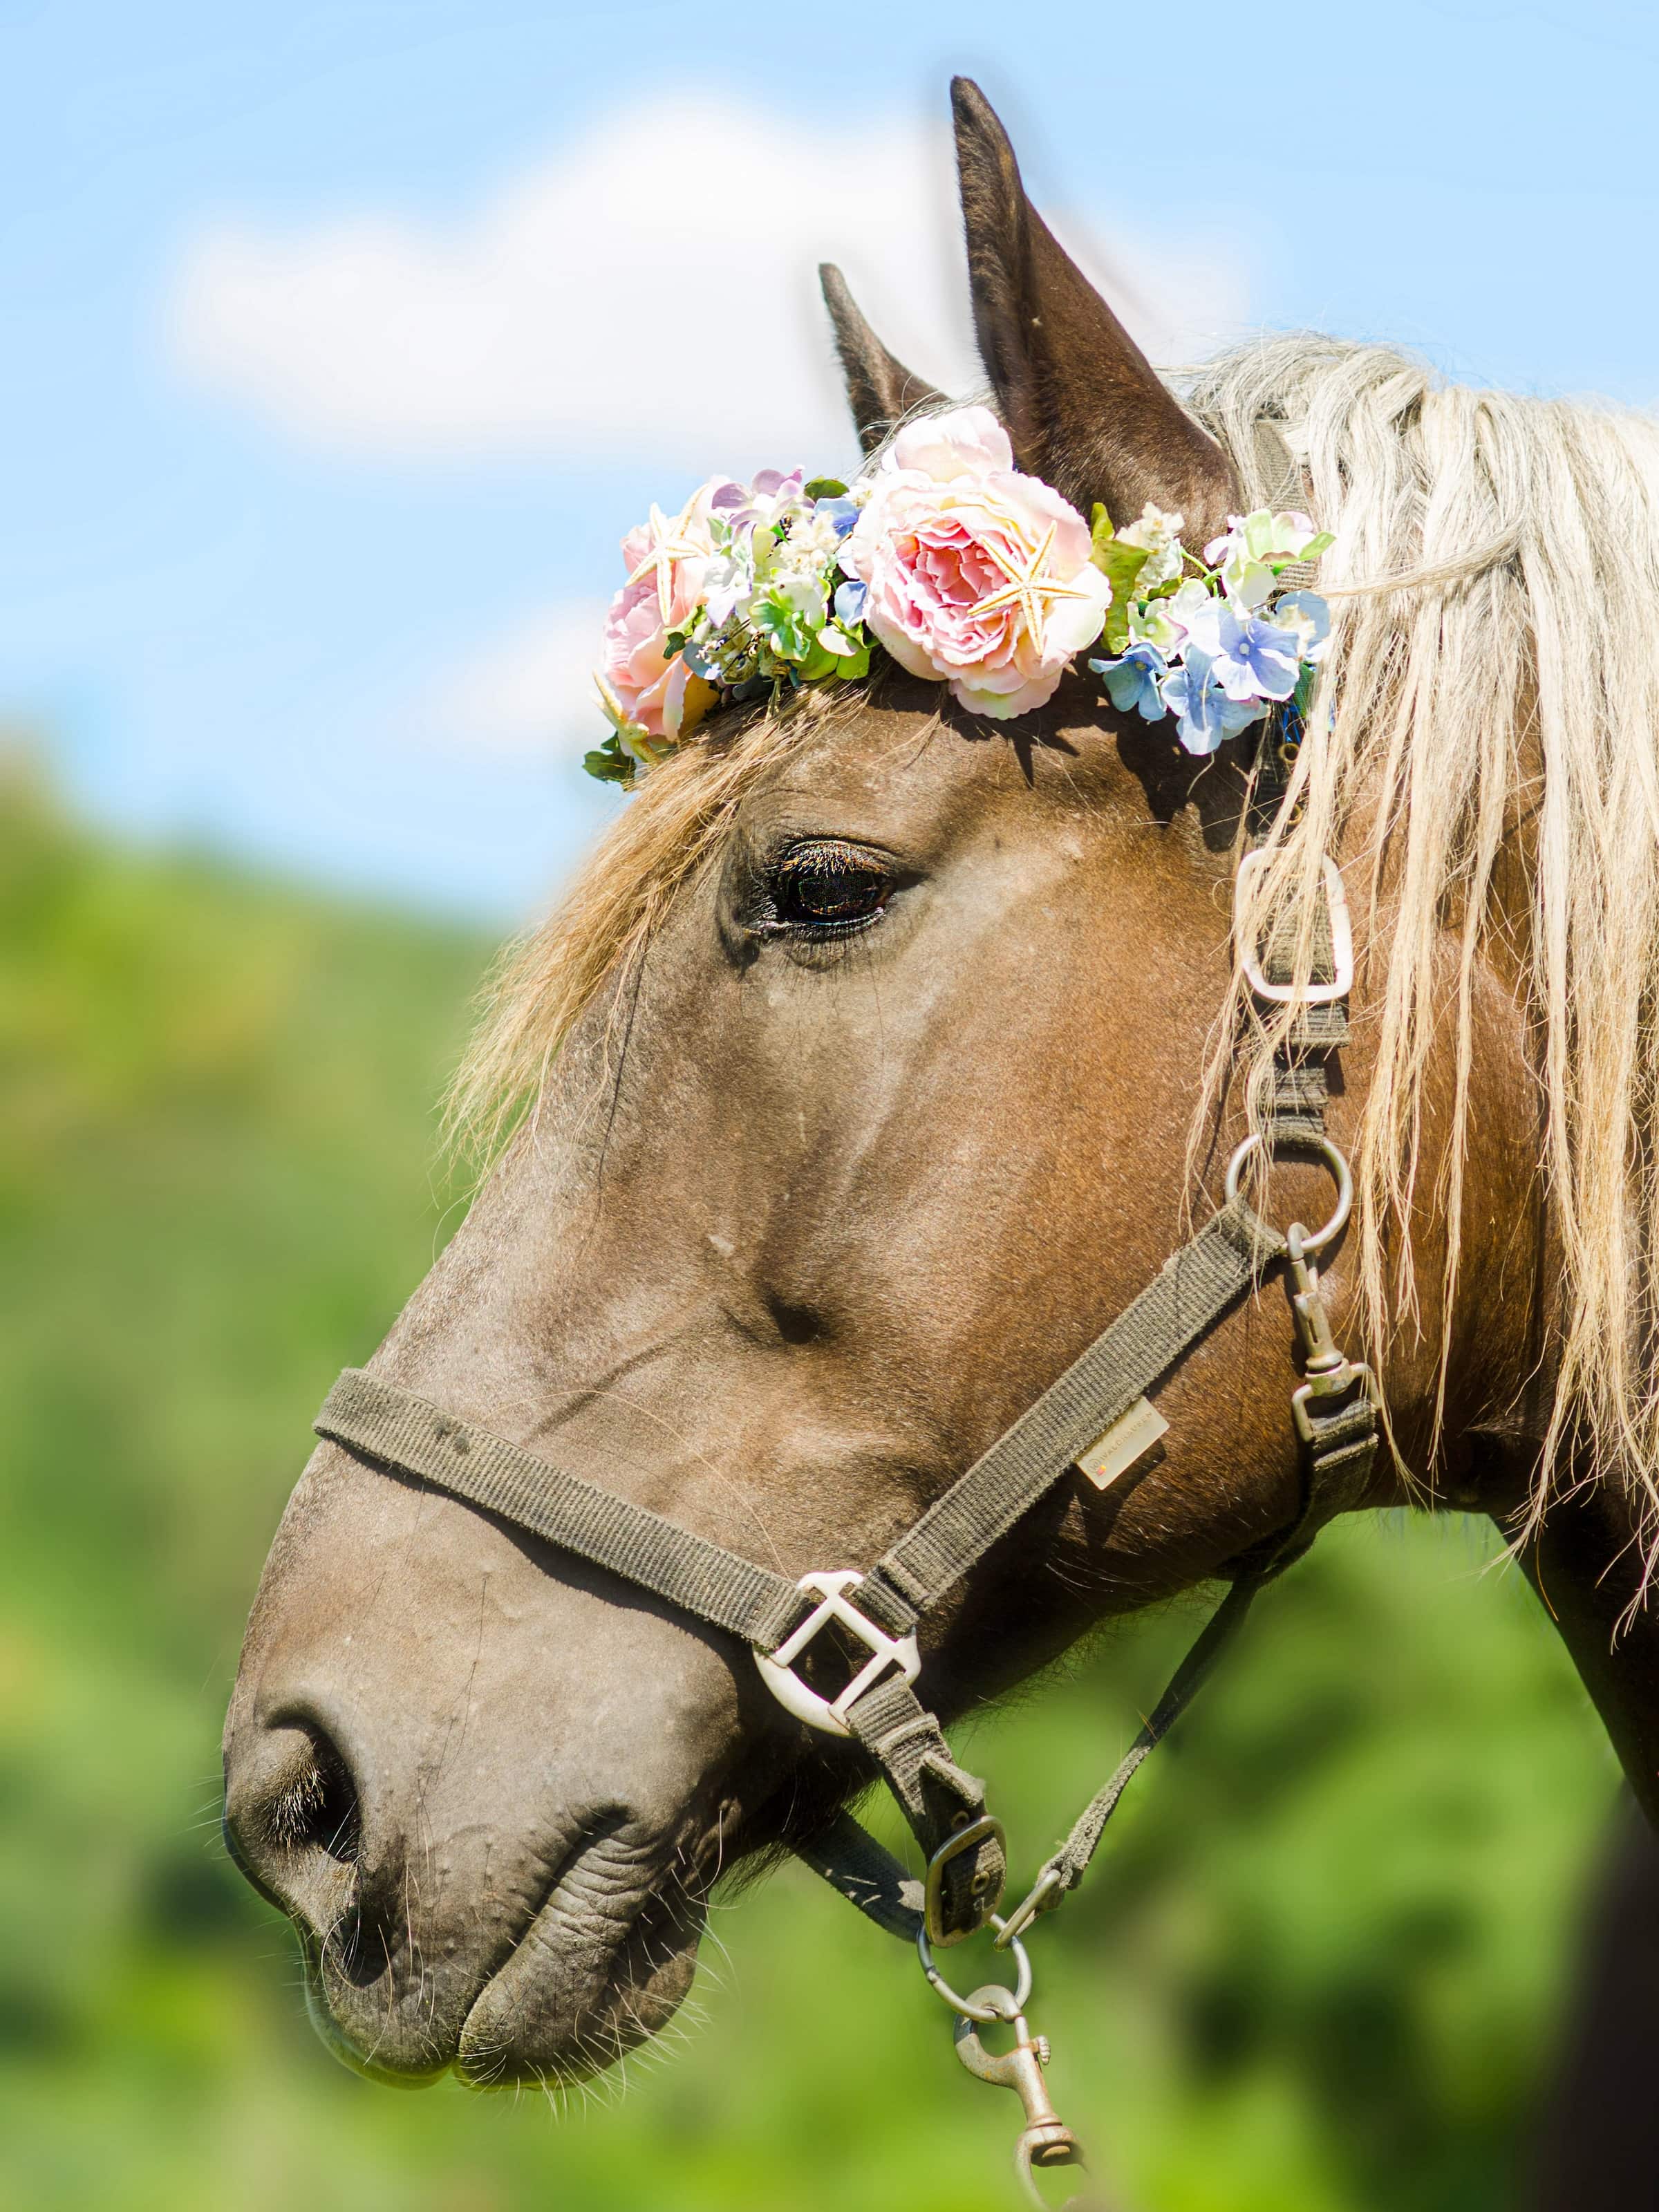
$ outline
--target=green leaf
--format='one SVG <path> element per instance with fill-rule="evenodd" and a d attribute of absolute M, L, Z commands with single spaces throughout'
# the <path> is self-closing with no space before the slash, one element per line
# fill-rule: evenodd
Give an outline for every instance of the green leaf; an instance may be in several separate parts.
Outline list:
<path fill-rule="evenodd" d="M 1115 531 L 1107 510 L 1102 503 L 1097 502 L 1092 506 L 1091 532 L 1091 559 L 1096 565 L 1104 568 L 1106 550 L 1115 538 Z"/>
<path fill-rule="evenodd" d="M 848 489 L 847 484 L 833 477 L 816 477 L 805 483 L 803 487 L 804 496 L 812 499 L 844 496 Z"/>
<path fill-rule="evenodd" d="M 632 781 L 635 772 L 635 762 L 622 753 L 614 735 L 605 746 L 587 751 L 584 758 L 583 766 L 586 773 L 597 780 L 626 785 Z"/>
<path fill-rule="evenodd" d="M 1127 600 L 1133 597 L 1136 580 L 1151 556 L 1151 549 L 1131 546 L 1115 539 L 1104 550 L 1097 563 L 1103 570 L 1111 584 L 1115 601 Z"/>
<path fill-rule="evenodd" d="M 1150 550 L 1128 546 L 1115 539 L 1105 550 L 1105 558 L 1098 560 L 1112 587 L 1112 600 L 1107 611 L 1104 635 L 1115 651 L 1121 651 L 1127 635 L 1128 613 L 1136 597 L 1135 584 L 1141 569 L 1150 557 Z"/>
<path fill-rule="evenodd" d="M 808 652 L 795 663 L 799 680 L 805 683 L 817 682 L 836 672 L 842 665 L 841 658 L 814 640 Z"/>

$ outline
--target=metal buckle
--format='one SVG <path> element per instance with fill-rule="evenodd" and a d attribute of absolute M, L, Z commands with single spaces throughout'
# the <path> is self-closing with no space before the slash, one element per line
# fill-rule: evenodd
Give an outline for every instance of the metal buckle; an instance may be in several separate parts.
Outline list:
<path fill-rule="evenodd" d="M 915 1632 L 894 1638 L 850 1603 L 846 1594 L 860 1586 L 865 1577 L 856 1570 L 808 1572 L 799 1579 L 798 1589 L 821 1601 L 795 1630 L 769 1654 L 754 1651 L 754 1660 L 767 1686 L 787 1711 L 807 1725 L 843 1737 L 853 1733 L 847 1716 L 852 1705 L 892 1668 L 896 1668 L 907 1684 L 915 1681 L 921 1668 Z M 833 1700 L 823 1698 L 793 1672 L 793 1663 L 830 1620 L 836 1620 L 868 1648 L 872 1656 Z"/>
<path fill-rule="evenodd" d="M 1345 997 L 1352 991 L 1354 977 L 1354 956 L 1352 925 L 1340 872 L 1328 854 L 1322 859 L 1322 873 L 1330 924 L 1333 979 L 1328 982 L 1308 982 L 1298 994 L 1294 984 L 1274 984 L 1267 979 L 1261 966 L 1260 950 L 1245 941 L 1242 927 L 1246 888 L 1255 872 L 1267 866 L 1270 855 L 1265 849 L 1258 848 L 1244 854 L 1235 878 L 1234 926 L 1242 969 L 1252 994 L 1267 1003 L 1285 1005 L 1298 998 L 1304 1006 L 1328 1005 Z"/>
<path fill-rule="evenodd" d="M 1294 1425 L 1302 1441 L 1311 1448 L 1317 1446 L 1318 1439 L 1310 1413 L 1310 1401 L 1323 1401 L 1349 1394 L 1358 1384 L 1375 1407 L 1378 1401 L 1372 1370 L 1366 1364 L 1345 1361 L 1341 1369 L 1305 1382 L 1292 1394 L 1291 1409 Z"/>
<path fill-rule="evenodd" d="M 1006 1841 L 1002 1824 L 993 1816 L 984 1815 L 951 1834 L 931 1856 L 927 1868 L 924 1901 L 924 1919 L 927 1935 L 932 1943 L 946 1948 L 975 1933 L 988 1915 L 994 1915 L 1004 1887 L 1000 1883 L 996 1895 L 984 1901 L 975 1924 L 953 1934 L 945 1929 L 942 1923 L 943 1879 L 945 1868 L 957 1858 L 976 1849 L 983 1841 L 994 1838 L 1006 1855 Z"/>

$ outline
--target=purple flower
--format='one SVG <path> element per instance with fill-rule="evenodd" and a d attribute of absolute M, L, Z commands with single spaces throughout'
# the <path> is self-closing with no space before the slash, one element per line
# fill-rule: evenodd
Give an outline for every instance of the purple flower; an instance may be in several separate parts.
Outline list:
<path fill-rule="evenodd" d="M 800 507 L 805 470 L 799 468 L 787 473 L 774 469 L 761 470 L 748 488 L 737 487 L 738 500 L 726 510 L 733 529 L 760 526 L 769 529 L 783 519 L 791 508 Z"/>
<path fill-rule="evenodd" d="M 1278 627 L 1260 616 L 1238 614 L 1229 604 L 1218 607 L 1218 650 L 1212 659 L 1215 678 L 1231 700 L 1242 702 L 1288 698 L 1295 689 L 1300 670 L 1301 641 L 1294 632 Z"/>
<path fill-rule="evenodd" d="M 1158 686 L 1167 672 L 1167 663 L 1158 647 L 1146 641 L 1128 644 L 1121 655 L 1114 659 L 1091 659 L 1089 669 L 1103 676 L 1113 705 L 1121 712 L 1136 711 L 1148 721 L 1158 720 L 1170 711 Z"/>
<path fill-rule="evenodd" d="M 1163 678 L 1162 696 L 1165 708 L 1179 715 L 1177 735 L 1183 748 L 1196 756 L 1213 754 L 1223 741 L 1261 718 L 1266 707 L 1260 698 L 1246 704 L 1231 699 L 1218 680 L 1212 658 L 1188 647 L 1184 662 Z"/>

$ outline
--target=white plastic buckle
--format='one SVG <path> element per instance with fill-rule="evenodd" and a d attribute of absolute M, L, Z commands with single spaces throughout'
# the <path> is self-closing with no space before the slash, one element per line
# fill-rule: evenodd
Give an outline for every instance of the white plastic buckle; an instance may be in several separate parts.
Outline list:
<path fill-rule="evenodd" d="M 1322 863 L 1323 885 L 1329 918 L 1333 976 L 1329 981 L 1306 983 L 1300 994 L 1302 1003 L 1310 1006 L 1328 1004 L 1349 995 L 1355 978 L 1352 932 L 1341 874 L 1334 861 L 1327 854 Z M 1255 874 L 1267 865 L 1270 854 L 1259 848 L 1245 854 L 1239 865 L 1235 882 L 1234 927 L 1243 970 L 1251 993 L 1259 1000 L 1270 1004 L 1289 1004 L 1298 995 L 1293 984 L 1275 984 L 1268 980 L 1261 965 L 1260 949 L 1246 939 L 1242 926 L 1248 886 Z"/>
<path fill-rule="evenodd" d="M 853 1705 L 893 1667 L 898 1669 L 906 1683 L 914 1683 L 921 1668 L 915 1632 L 894 1638 L 852 1605 L 847 1594 L 857 1589 L 865 1577 L 855 1570 L 810 1572 L 799 1578 L 798 1589 L 821 1601 L 795 1630 L 770 1654 L 754 1651 L 755 1662 L 767 1686 L 787 1711 L 808 1725 L 833 1735 L 848 1735 L 853 1732 L 846 1716 Z M 817 1693 L 793 1671 L 793 1663 L 829 1621 L 837 1621 L 871 1650 L 871 1658 L 832 1701 Z"/>

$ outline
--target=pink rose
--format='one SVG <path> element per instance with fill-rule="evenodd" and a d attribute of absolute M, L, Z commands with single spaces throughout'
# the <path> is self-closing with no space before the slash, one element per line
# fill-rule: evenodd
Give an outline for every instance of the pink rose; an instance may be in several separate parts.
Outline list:
<path fill-rule="evenodd" d="M 673 739 L 689 734 L 715 699 L 713 688 L 691 674 L 678 654 L 671 659 L 665 648 L 669 634 L 687 629 L 704 601 L 707 574 L 714 551 L 707 519 L 711 507 L 727 488 L 726 480 L 716 477 L 700 487 L 678 517 L 665 519 L 654 506 L 648 521 L 627 533 L 622 547 L 629 578 L 612 600 L 605 624 L 600 678 L 629 720 L 654 737 Z"/>
<path fill-rule="evenodd" d="M 872 493 L 842 550 L 842 566 L 866 586 L 862 617 L 893 658 L 913 676 L 949 683 L 954 698 L 974 712 L 1000 719 L 1029 713 L 1050 699 L 1069 660 L 1099 637 L 1111 593 L 1106 577 L 1091 562 L 1090 529 L 1078 512 L 1050 486 L 1015 471 L 1008 434 L 987 408 L 970 407 L 916 420 L 897 434 L 873 478 Z"/>

